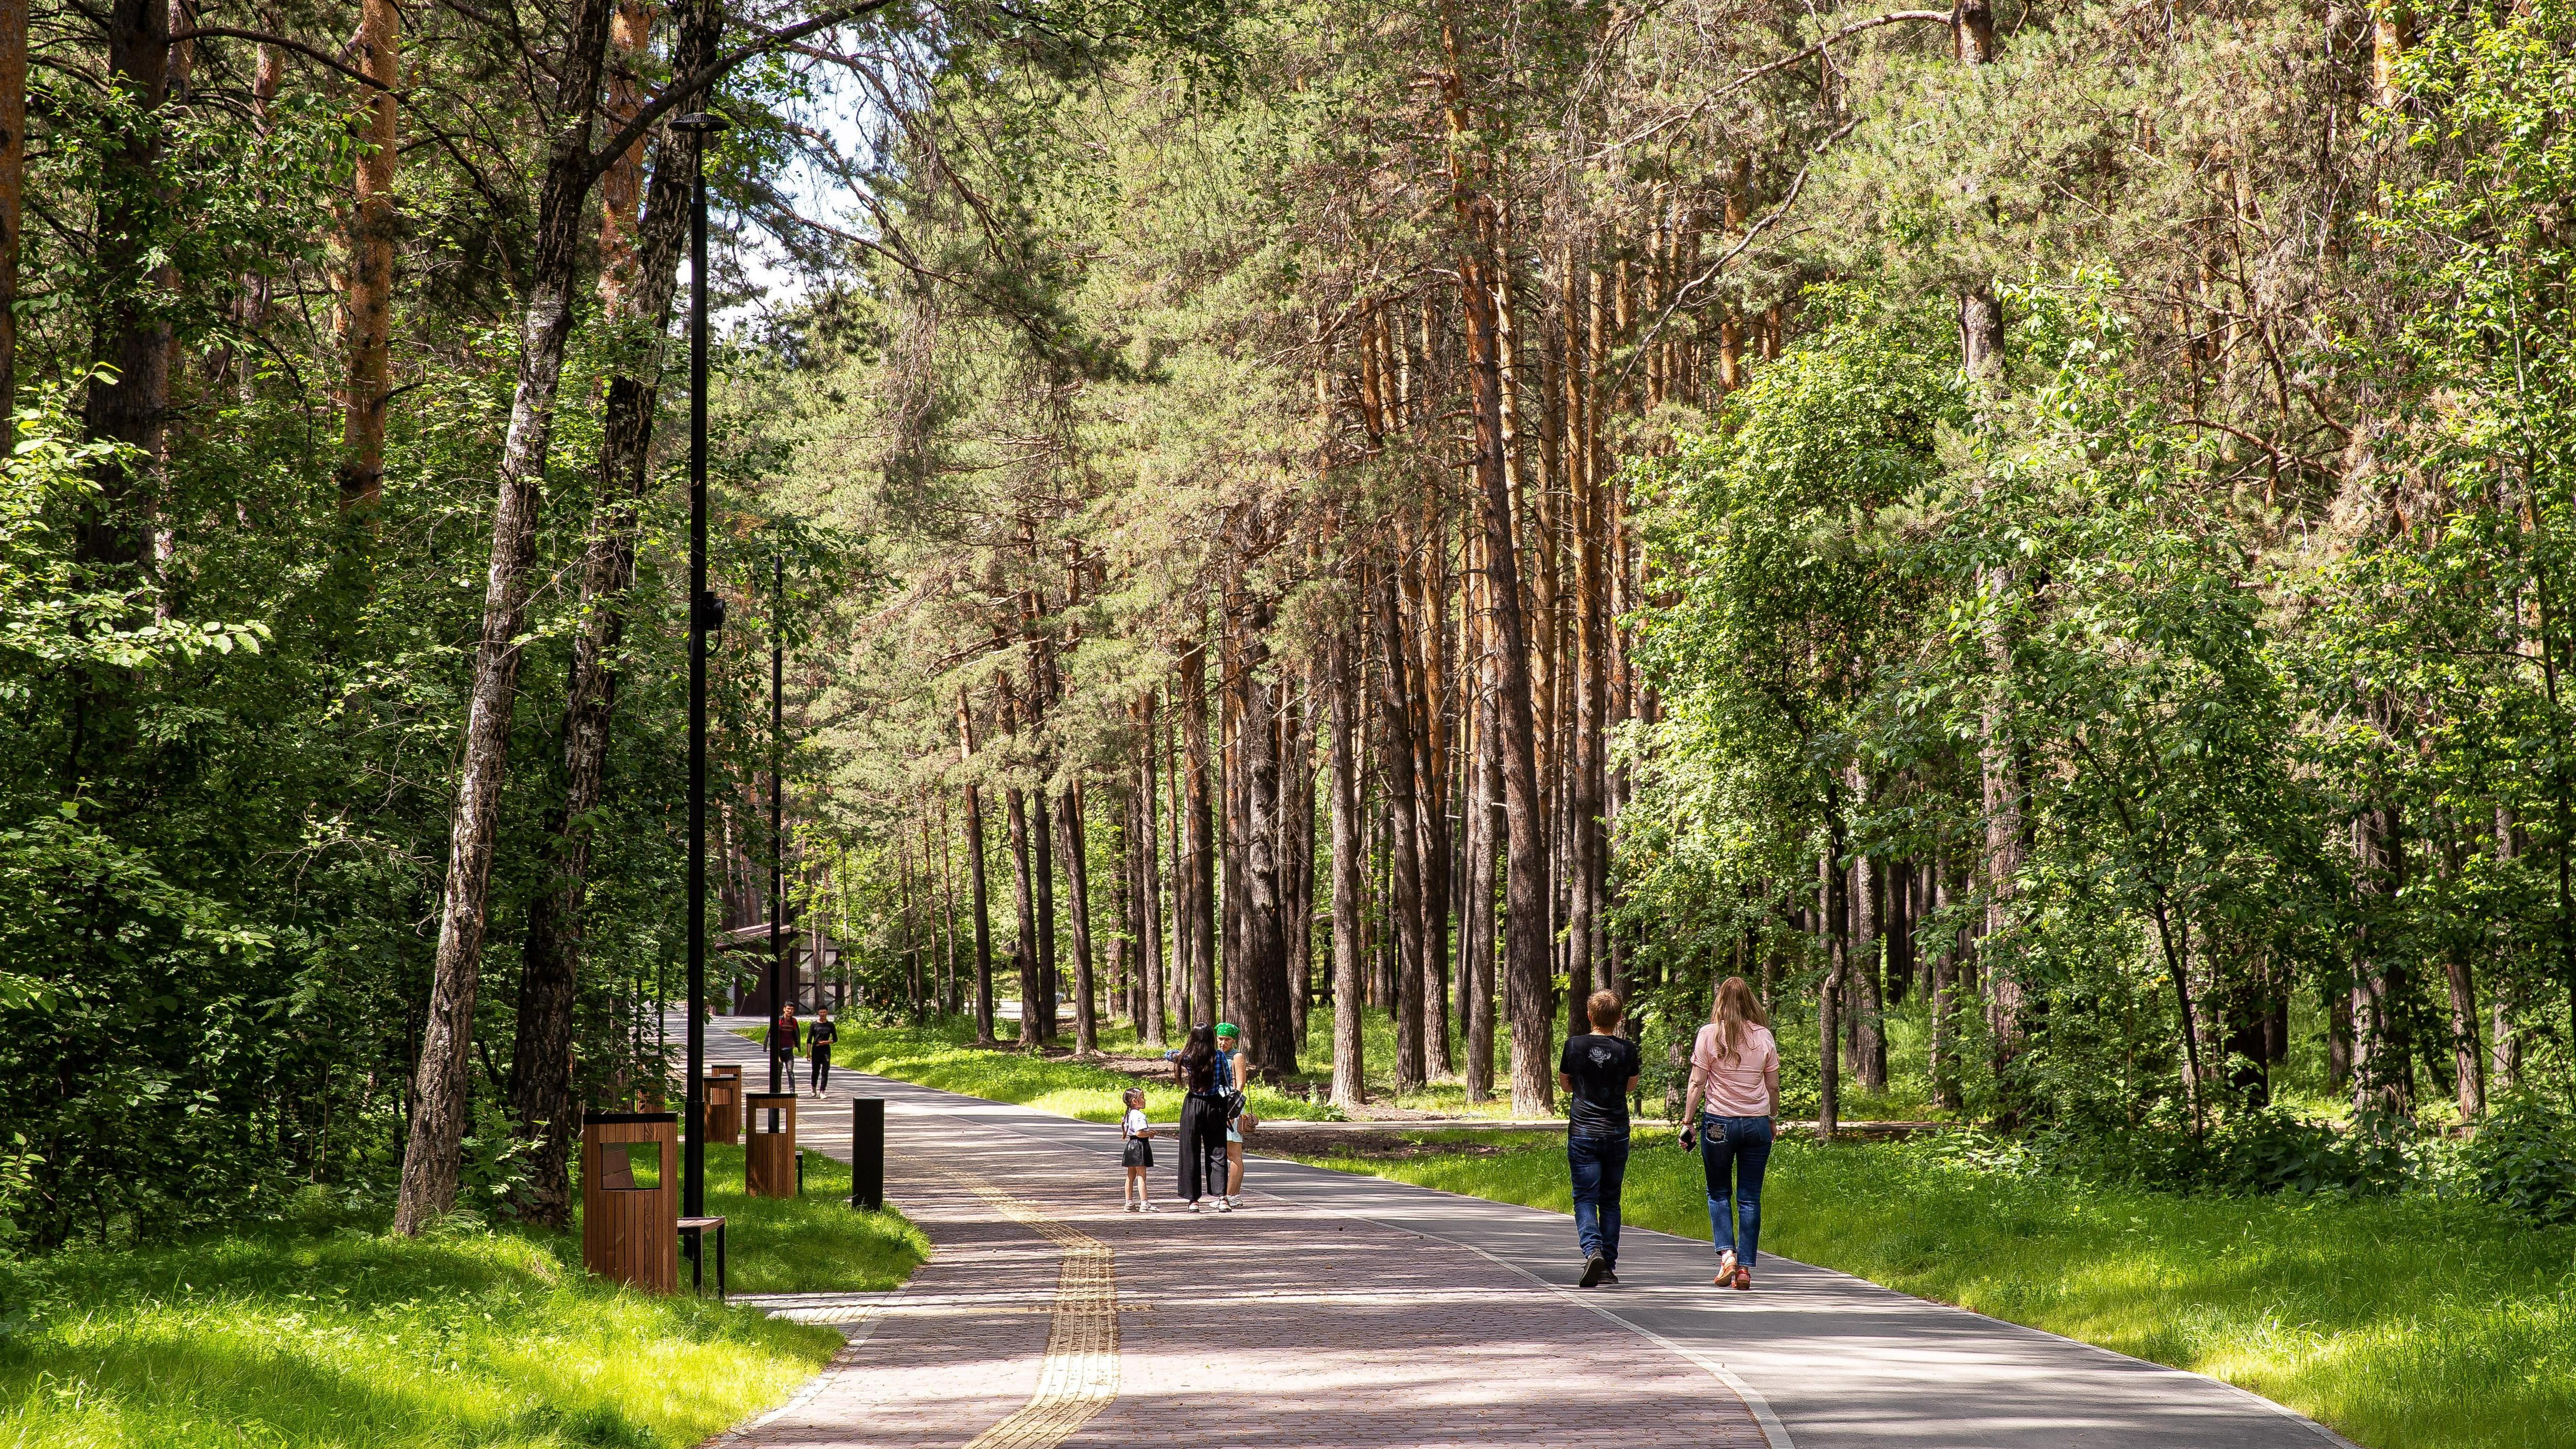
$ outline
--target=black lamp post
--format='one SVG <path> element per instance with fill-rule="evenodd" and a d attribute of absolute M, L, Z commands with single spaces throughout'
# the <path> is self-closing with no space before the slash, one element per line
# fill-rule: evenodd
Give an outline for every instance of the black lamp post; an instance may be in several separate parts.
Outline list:
<path fill-rule="evenodd" d="M 689 837 L 687 871 L 687 1007 L 683 1216 L 705 1215 L 704 1073 L 705 991 L 706 670 L 707 634 L 722 627 L 723 606 L 706 588 L 708 308 L 707 303 L 707 199 L 703 161 L 708 139 L 730 124 L 719 116 L 697 111 L 674 120 L 673 129 L 694 137 L 691 251 L 690 390 L 690 608 L 688 753 Z"/>
<path fill-rule="evenodd" d="M 780 1015 L 780 996 L 784 986 L 785 966 L 782 937 L 784 848 L 781 783 L 783 764 L 783 615 L 784 603 L 783 554 L 773 553 L 771 723 L 770 820 L 773 859 L 769 911 L 771 966 L 770 1016 L 773 1031 Z M 792 1059 L 786 1069 L 788 1080 L 783 1088 L 780 1081 L 781 1060 L 776 1045 L 772 1045 L 770 1093 L 794 1090 Z"/>

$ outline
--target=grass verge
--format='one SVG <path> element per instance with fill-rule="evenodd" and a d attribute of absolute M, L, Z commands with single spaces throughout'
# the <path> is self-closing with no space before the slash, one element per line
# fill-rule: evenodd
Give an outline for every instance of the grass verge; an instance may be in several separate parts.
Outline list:
<path fill-rule="evenodd" d="M 841 1020 L 835 1064 L 991 1099 L 1035 1106 L 1088 1120 L 1115 1121 L 1118 1092 L 1132 1080 L 1123 1073 L 1070 1059 L 1070 1009 L 1056 1049 L 1068 1054 L 1033 1059 L 1017 1050 L 1017 1023 L 996 1021 L 1001 1050 L 973 1048 L 971 1025 L 961 1016 L 934 1021 L 925 1027 L 871 1026 L 855 1013 Z M 1362 1059 L 1369 1104 L 1448 1116 L 1510 1118 L 1508 1070 L 1497 1064 L 1498 1095 L 1470 1104 L 1462 1080 L 1453 1073 L 1399 1094 L 1394 1086 L 1395 1028 L 1389 1011 L 1369 1007 L 1362 1012 Z M 1847 1082 L 1840 1107 L 1843 1120 L 1923 1120 L 1945 1116 L 1931 1104 L 1919 1065 L 1927 1025 L 1919 1010 L 1899 1008 L 1885 1017 L 1892 1061 L 1889 1091 L 1872 1095 Z M 1260 1116 L 1285 1120 L 1330 1120 L 1341 1115 L 1322 1101 L 1332 1077 L 1332 1012 L 1321 1005 L 1313 1010 L 1288 1092 L 1257 1092 L 1254 1109 Z M 1145 1046 L 1132 1025 L 1103 1016 L 1097 1036 L 1103 1057 L 1153 1062 L 1168 1048 Z M 1782 1023 L 1783 1053 L 1792 1079 L 1812 1081 L 1817 1050 L 1811 1024 Z M 1650 1058 L 1643 1093 L 1650 1114 L 1663 1094 L 1665 1066 Z M 1149 1111 L 1162 1121 L 1177 1113 L 1178 1093 L 1156 1093 L 1149 1084 Z M 1801 1099 L 1792 1091 L 1791 1116 L 1813 1113 L 1811 1087 Z M 1451 1063 L 1463 1067 L 1466 1047 L 1453 1023 Z M 755 1025 L 740 1030 L 752 1040 L 764 1040 L 767 1028 Z M 1006 1069 L 989 1060 L 999 1055 L 1019 1065 Z M 1182 1034 L 1173 1032 L 1168 1046 L 1178 1046 Z"/>
<path fill-rule="evenodd" d="M 148 1249 L 73 1252 L 0 1265 L 0 1445 L 13 1449 L 408 1449 L 468 1445 L 491 1449 L 679 1449 L 775 1404 L 839 1348 L 839 1334 L 686 1297 L 660 1298 L 592 1283 L 580 1272 L 578 1236 L 462 1228 L 404 1240 L 371 1223 L 338 1221 L 322 1205 L 303 1225 Z M 783 1203 L 745 1197 L 740 1149 L 708 1149 L 709 1210 L 729 1217 L 731 1282 L 736 1291 L 892 1289 L 928 1254 L 927 1239 L 896 1214 L 855 1214 L 847 1207 L 847 1169 L 809 1162 L 807 1197 Z"/>
<path fill-rule="evenodd" d="M 2306 1413 L 2372 1449 L 2565 1449 L 2576 1417 L 2576 1229 L 2539 1229 L 2483 1204 L 2405 1199 L 2200 1199 L 1995 1172 L 1945 1154 L 1937 1142 L 1822 1145 L 1784 1140 L 1772 1162 L 1763 1205 L 1763 1249 L 2162 1363 L 2215 1375 Z M 1485 1198 L 1571 1212 L 1562 1145 L 1488 1137 L 1475 1153 L 1418 1158 L 1307 1157 L 1313 1163 Z M 1661 1132 L 1638 1139 L 1622 1207 L 1626 1223 L 1706 1240 L 1710 1234 L 1698 1161 Z"/>
<path fill-rule="evenodd" d="M 922 1027 L 868 1027 L 844 1022 L 834 1050 L 835 1070 L 854 1070 L 1004 1103 L 1029 1106 L 1079 1120 L 1105 1123 L 1120 1120 L 1124 1090 L 1141 1085 L 1148 1095 L 1148 1115 L 1159 1121 L 1177 1118 L 1183 1095 L 1166 1072 L 1141 1079 L 1108 1067 L 1064 1057 L 1033 1056 L 1010 1045 L 1011 1023 L 996 1023 L 1007 1041 L 1002 1049 L 974 1047 L 971 1024 L 954 1020 Z M 1319 1120 L 1335 1115 L 1328 1106 L 1257 1083 L 1248 1092 L 1251 1110 L 1264 1118 Z M 1104 1053 L 1158 1058 L 1162 1050 L 1137 1047 L 1131 1031 L 1116 1033 L 1103 1032 Z M 754 1040 L 765 1040 L 766 1028 L 755 1026 L 741 1032 Z"/>

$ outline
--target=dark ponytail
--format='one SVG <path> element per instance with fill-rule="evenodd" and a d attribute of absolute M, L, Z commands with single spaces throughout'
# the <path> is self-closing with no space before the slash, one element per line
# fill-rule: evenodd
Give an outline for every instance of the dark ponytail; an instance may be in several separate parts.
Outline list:
<path fill-rule="evenodd" d="M 1190 1091 L 1206 1091 L 1214 1088 L 1216 1050 L 1212 1025 L 1200 1024 L 1192 1028 L 1185 1044 L 1177 1059 L 1181 1066 Z"/>

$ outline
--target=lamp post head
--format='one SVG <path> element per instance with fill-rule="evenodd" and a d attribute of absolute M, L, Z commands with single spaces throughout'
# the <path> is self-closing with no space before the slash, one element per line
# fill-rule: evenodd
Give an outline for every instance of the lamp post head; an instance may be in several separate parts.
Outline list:
<path fill-rule="evenodd" d="M 682 132 L 701 135 L 714 134 L 730 128 L 731 122 L 725 117 L 719 114 L 701 111 L 688 113 L 677 117 L 670 122 L 672 128 Z"/>

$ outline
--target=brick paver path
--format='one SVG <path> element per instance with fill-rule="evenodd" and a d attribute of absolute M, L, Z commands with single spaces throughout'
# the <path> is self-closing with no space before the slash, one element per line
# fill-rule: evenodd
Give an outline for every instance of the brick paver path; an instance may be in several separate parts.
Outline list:
<path fill-rule="evenodd" d="M 1121 1212 L 1116 1159 L 951 1113 L 889 1113 L 888 1195 L 934 1239 L 937 1256 L 867 1321 L 863 1340 L 787 1410 L 726 1441 L 727 1448 L 1017 1449 L 1180 1442 L 1212 1449 L 1524 1446 L 1762 1448 L 1762 1429 L 1737 1395 L 1707 1369 L 1478 1253 L 1395 1228 L 1251 1192 L 1239 1213 Z M 833 1149 L 846 1139 L 846 1116 L 816 1109 L 808 1142 Z M 1171 1142 L 1161 1142 L 1155 1189 L 1171 1192 Z M 755 1055 L 748 1041 L 738 1053 L 710 1033 L 710 1059 Z"/>
<path fill-rule="evenodd" d="M 890 1193 L 939 1243 L 939 1257 L 867 1321 L 865 1340 L 745 1444 L 976 1446 L 1183 1444 L 1189 1449 L 1297 1449 L 1349 1445 L 1689 1445 L 1819 1449 L 2353 1449 L 2348 1441 L 2286 1409 L 2223 1383 L 1894 1292 L 1856 1278 L 1765 1254 L 1751 1294 L 1709 1288 L 1709 1244 L 1630 1228 L 1623 1236 L 1623 1285 L 1585 1293 L 1566 1216 L 1256 1157 L 1247 1213 L 1122 1215 L 1115 1129 L 879 1079 L 836 1076 L 835 1097 L 861 1091 L 888 1099 Z M 807 1144 L 846 1158 L 850 1111 L 813 1104 L 799 1123 Z M 715 1060 L 756 1058 L 752 1043 L 720 1032 L 709 1036 Z M 1171 1143 L 1164 1141 L 1155 1190 L 1172 1191 Z"/>

